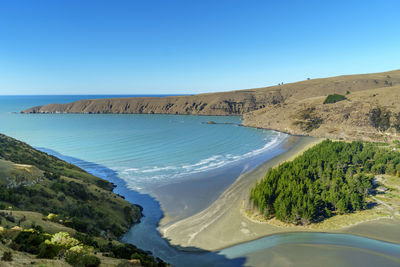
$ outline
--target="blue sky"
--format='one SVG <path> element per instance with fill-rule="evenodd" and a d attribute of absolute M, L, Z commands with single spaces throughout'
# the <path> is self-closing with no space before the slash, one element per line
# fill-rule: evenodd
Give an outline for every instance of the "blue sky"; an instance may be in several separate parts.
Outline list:
<path fill-rule="evenodd" d="M 64 0 L 1 0 L 0 5 L 0 94 L 141 94 L 196 93 L 259 87 L 302 80 L 308 77 L 314 78 L 348 74 L 385 71 L 400 68 L 400 0 L 358 1 L 323 0 L 313 1 L 191 0 L 136 1 L 108 0 L 85 1 Z"/>

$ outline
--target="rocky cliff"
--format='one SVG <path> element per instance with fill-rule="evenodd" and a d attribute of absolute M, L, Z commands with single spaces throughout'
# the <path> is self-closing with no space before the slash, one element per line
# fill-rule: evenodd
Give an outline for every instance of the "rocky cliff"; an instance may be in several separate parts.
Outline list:
<path fill-rule="evenodd" d="M 229 114 L 239 115 L 264 107 L 268 104 L 281 102 L 283 98 L 279 90 L 271 91 L 264 93 L 260 93 L 255 90 L 237 91 L 236 92 L 208 94 L 189 96 L 153 97 L 120 98 L 104 99 L 83 100 L 67 104 L 53 104 L 35 107 L 24 111 L 26 113 L 91 113 L 95 114 L 100 113 L 118 113 L 153 114 L 185 114 L 208 115 L 231 115 Z"/>

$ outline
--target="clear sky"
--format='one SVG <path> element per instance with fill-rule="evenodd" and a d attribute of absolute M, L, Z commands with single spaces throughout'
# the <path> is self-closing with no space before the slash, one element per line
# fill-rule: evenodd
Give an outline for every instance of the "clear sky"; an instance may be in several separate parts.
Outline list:
<path fill-rule="evenodd" d="M 92 0 L 0 0 L 0 94 L 142 94 L 193 93 L 251 88 L 290 82 L 312 78 L 400 69 L 400 0 L 368 0 L 263 1 L 241 0 L 159 0 Z"/>

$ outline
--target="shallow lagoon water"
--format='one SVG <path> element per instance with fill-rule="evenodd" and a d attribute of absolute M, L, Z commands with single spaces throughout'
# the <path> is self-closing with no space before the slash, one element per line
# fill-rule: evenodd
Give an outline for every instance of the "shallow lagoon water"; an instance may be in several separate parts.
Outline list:
<path fill-rule="evenodd" d="M 367 266 L 382 265 L 399 265 L 400 245 L 393 244 L 356 236 L 339 234 L 297 233 L 276 235 L 238 245 L 215 252 L 183 252 L 172 247 L 160 237 L 156 229 L 158 222 L 163 215 L 158 201 L 147 193 L 159 192 L 171 185 L 203 179 L 222 179 L 213 187 L 212 197 L 208 197 L 203 201 L 190 201 L 190 196 L 181 196 L 170 201 L 163 199 L 164 208 L 176 218 L 186 217 L 204 208 L 210 203 L 241 173 L 285 150 L 281 145 L 287 136 L 270 131 L 239 127 L 240 117 L 205 117 L 158 115 L 97 115 L 75 114 L 13 114 L 13 113 L 32 106 L 49 103 L 64 103 L 84 98 L 96 98 L 108 96 L 22 96 L 18 97 L 0 97 L 0 132 L 26 142 L 35 147 L 73 163 L 98 176 L 109 180 L 117 184 L 116 192 L 125 196 L 127 200 L 142 205 L 145 216 L 140 224 L 134 226 L 124 237 L 124 241 L 133 243 L 178 266 L 207 266 L 278 265 L 292 265 L 296 258 L 300 265 L 312 265 L 309 259 L 316 259 L 321 257 L 318 252 L 326 256 L 325 261 L 342 265 L 363 264 Z M 212 125 L 202 124 L 210 120 L 233 123 Z M 188 205 L 191 207 L 182 213 L 182 205 Z"/>

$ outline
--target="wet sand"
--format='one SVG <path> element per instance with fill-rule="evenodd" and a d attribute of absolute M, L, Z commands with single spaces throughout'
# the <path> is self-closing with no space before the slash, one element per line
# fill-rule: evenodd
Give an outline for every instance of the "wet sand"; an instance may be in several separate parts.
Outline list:
<path fill-rule="evenodd" d="M 246 255 L 246 266 L 317 266 L 331 267 L 342 266 L 388 266 L 399 266 L 400 262 L 399 258 L 381 253 L 371 253 L 371 251 L 352 247 L 342 247 L 333 245 L 313 244 L 286 244 L 284 245 L 279 245 L 266 250 L 262 250 L 252 253 Z"/>
<path fill-rule="evenodd" d="M 364 222 L 353 226 L 336 231 L 335 232 L 357 235 L 379 240 L 400 244 L 400 217 L 396 215 L 396 217 L 388 219 L 385 218 L 371 221 Z"/>

